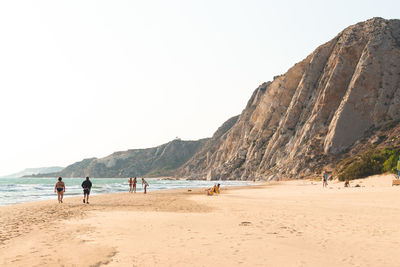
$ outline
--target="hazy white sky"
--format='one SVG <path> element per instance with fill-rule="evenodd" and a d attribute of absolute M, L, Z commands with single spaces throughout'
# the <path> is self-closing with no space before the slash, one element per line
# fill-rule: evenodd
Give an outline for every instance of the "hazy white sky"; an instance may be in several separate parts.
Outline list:
<path fill-rule="evenodd" d="M 98 1 L 54 1 L 28 1 L 6 0 L 0 3 L 0 176 L 30 167 L 65 166 L 88 157 L 103 157 L 115 151 L 156 146 L 169 141 L 178 136 L 183 139 L 197 139 L 210 136 L 224 121 L 242 111 L 255 88 L 275 75 L 280 74 L 312 52 L 317 46 L 331 39 L 347 26 L 377 16 L 388 18 L 400 18 L 400 1 L 393 1 L 312 1 L 231 1 L 187 1 Z"/>

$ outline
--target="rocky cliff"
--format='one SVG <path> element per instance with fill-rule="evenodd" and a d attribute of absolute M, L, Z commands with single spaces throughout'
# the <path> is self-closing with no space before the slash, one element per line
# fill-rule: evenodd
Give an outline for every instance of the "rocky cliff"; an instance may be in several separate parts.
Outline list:
<path fill-rule="evenodd" d="M 94 177 L 123 177 L 146 176 L 166 176 L 171 174 L 171 172 L 182 165 L 198 151 L 202 148 L 207 139 L 203 139 L 196 141 L 184 141 L 177 139 L 157 147 L 142 149 L 134 149 L 126 151 L 116 152 L 104 158 L 92 158 L 81 161 L 68 166 L 60 172 L 51 174 L 52 176 L 73 177 L 83 177 L 87 176 Z"/>
<path fill-rule="evenodd" d="M 219 147 L 225 140 L 229 131 L 235 124 L 240 116 L 236 116 L 231 118 L 222 125 L 218 129 L 213 135 L 205 144 L 201 150 L 197 153 L 186 163 L 175 172 L 175 176 L 181 176 L 187 178 L 204 179 L 201 168 L 205 165 L 209 165 L 211 159 L 211 155 L 213 155 Z M 188 173 L 192 173 L 195 169 L 202 175 L 200 176 L 196 175 L 188 176 Z M 208 179 L 212 179 L 209 176 Z"/>
<path fill-rule="evenodd" d="M 374 129 L 381 129 L 388 125 L 398 125 L 400 118 L 400 20 L 387 20 L 380 18 L 373 19 L 348 27 L 333 39 L 319 47 L 305 59 L 295 65 L 282 75 L 256 89 L 242 113 L 229 131 L 211 141 L 178 170 L 177 176 L 206 179 L 252 179 L 297 178 L 317 173 L 329 163 L 332 167 L 336 161 L 349 151 L 362 139 L 372 138 L 375 133 Z"/>

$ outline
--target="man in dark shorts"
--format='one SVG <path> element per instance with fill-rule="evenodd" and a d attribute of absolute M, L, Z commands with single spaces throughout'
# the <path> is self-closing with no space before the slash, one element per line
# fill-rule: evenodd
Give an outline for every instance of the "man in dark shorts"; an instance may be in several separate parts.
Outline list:
<path fill-rule="evenodd" d="M 89 200 L 90 191 L 92 186 L 92 184 L 90 180 L 89 181 L 89 177 L 86 177 L 86 180 L 84 181 L 83 182 L 81 186 L 82 186 L 84 195 L 83 202 L 84 203 L 85 203 L 89 204 L 88 200 Z"/>

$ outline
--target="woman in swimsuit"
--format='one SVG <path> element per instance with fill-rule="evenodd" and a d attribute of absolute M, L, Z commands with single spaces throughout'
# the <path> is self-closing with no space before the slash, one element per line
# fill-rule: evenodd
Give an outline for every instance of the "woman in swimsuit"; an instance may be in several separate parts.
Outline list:
<path fill-rule="evenodd" d="M 132 192 L 133 190 L 135 194 L 136 193 L 136 189 L 137 179 L 136 176 L 133 180 L 132 187 Z"/>
<path fill-rule="evenodd" d="M 131 193 L 132 192 L 132 188 L 133 184 L 132 178 L 129 178 L 128 182 L 129 184 L 129 192 Z"/>
<path fill-rule="evenodd" d="M 54 192 L 58 191 L 57 192 L 58 200 L 59 203 L 63 203 L 63 195 L 65 191 L 65 184 L 66 183 L 62 182 L 62 178 L 60 177 L 59 176 L 58 181 L 55 185 Z"/>

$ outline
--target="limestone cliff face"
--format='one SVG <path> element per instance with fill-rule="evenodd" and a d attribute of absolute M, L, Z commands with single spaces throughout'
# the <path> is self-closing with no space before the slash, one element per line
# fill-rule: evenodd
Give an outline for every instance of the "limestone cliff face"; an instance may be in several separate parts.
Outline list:
<path fill-rule="evenodd" d="M 265 84 L 256 89 L 243 112 L 229 131 L 199 152 L 178 171 L 177 175 L 191 178 L 214 179 L 268 179 L 289 177 L 294 178 L 312 174 L 327 161 L 348 150 L 361 138 L 369 134 L 369 130 L 400 119 L 400 20 L 385 20 L 378 17 L 347 28 L 333 39 L 319 47 L 305 59 L 294 66 L 285 74 Z"/>
<path fill-rule="evenodd" d="M 132 150 L 116 152 L 106 157 L 98 159 L 94 158 L 86 159 L 68 166 L 59 173 L 51 175 L 66 177 L 83 177 L 87 176 L 94 177 L 118 177 L 151 176 L 163 176 L 170 175 L 174 170 L 182 165 L 198 151 L 202 148 L 207 139 L 203 139 L 195 141 L 184 141 L 177 139 L 157 147 L 144 149 L 132 149 Z"/>
<path fill-rule="evenodd" d="M 195 154 L 192 158 L 176 171 L 174 172 L 176 176 L 181 176 L 185 178 L 188 173 L 194 170 L 201 170 L 202 166 L 209 165 L 209 161 L 211 160 L 211 156 L 215 153 L 217 148 L 223 143 L 227 135 L 227 133 L 238 120 L 239 116 L 236 116 L 231 118 L 222 125 L 218 129 L 211 138 L 207 141 L 199 152 Z M 193 178 L 199 178 L 197 176 Z M 205 177 L 200 177 L 201 178 Z"/>

